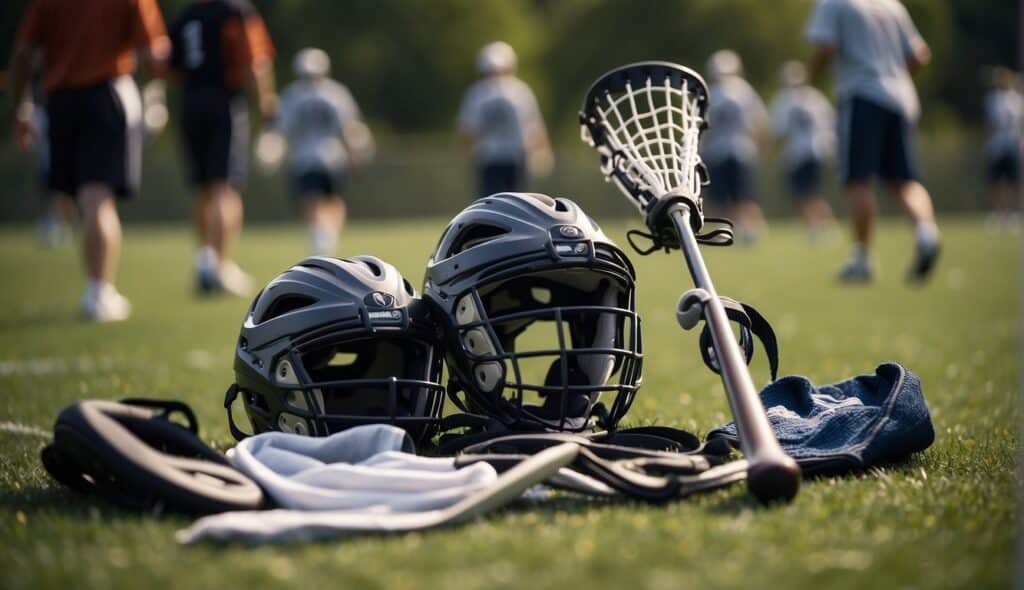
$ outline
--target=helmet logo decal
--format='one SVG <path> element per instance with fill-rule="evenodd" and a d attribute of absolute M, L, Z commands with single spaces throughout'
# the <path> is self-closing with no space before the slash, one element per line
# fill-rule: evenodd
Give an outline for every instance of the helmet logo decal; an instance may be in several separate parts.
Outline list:
<path fill-rule="evenodd" d="M 366 304 L 371 306 L 383 308 L 389 308 L 394 307 L 396 301 L 394 296 L 388 293 L 376 291 L 370 294 L 366 299 Z"/>
<path fill-rule="evenodd" d="M 581 229 L 575 226 L 571 225 L 564 225 L 559 227 L 559 232 L 563 237 L 572 239 L 579 238 L 584 234 Z"/>

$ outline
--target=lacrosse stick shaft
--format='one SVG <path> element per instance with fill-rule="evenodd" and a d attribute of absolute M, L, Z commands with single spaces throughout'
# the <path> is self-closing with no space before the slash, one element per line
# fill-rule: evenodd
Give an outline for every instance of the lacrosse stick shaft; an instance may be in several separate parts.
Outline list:
<path fill-rule="evenodd" d="M 799 489 L 800 471 L 795 461 L 782 450 L 772 430 L 733 332 L 724 307 L 718 297 L 704 262 L 690 222 L 691 213 L 689 207 L 679 207 L 672 210 L 670 215 L 679 238 L 679 242 L 695 286 L 706 291 L 711 297 L 704 307 L 705 320 L 710 329 L 714 349 L 724 387 L 733 415 L 742 452 L 749 463 L 748 484 L 750 491 L 762 502 L 791 499 Z"/>

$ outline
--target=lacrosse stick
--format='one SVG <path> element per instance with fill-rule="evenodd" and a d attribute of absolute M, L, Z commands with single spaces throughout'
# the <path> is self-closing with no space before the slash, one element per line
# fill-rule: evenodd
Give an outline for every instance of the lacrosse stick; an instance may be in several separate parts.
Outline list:
<path fill-rule="evenodd" d="M 712 220 L 726 225 L 701 234 L 705 224 L 700 191 L 709 178 L 697 152 L 700 133 L 706 126 L 708 91 L 704 79 L 688 68 L 668 62 L 642 62 L 617 68 L 603 75 L 589 89 L 580 114 L 582 139 L 601 155 L 601 171 L 638 207 L 650 232 L 651 248 L 642 251 L 630 238 L 630 243 L 644 255 L 658 249 L 681 249 L 695 287 L 682 295 L 676 312 L 680 325 L 690 330 L 703 318 L 711 341 L 710 350 L 703 351 L 706 364 L 721 375 L 748 466 L 748 488 L 762 502 L 791 499 L 799 489 L 800 473 L 797 464 L 781 450 L 759 399 L 744 357 L 734 336 L 725 304 L 715 291 L 698 244 L 727 245 L 732 243 L 731 223 L 726 220 Z"/>

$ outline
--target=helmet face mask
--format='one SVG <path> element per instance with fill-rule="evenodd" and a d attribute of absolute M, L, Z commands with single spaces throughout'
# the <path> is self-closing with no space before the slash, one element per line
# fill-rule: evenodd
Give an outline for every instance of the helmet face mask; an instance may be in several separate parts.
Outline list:
<path fill-rule="evenodd" d="M 625 256 L 573 202 L 539 195 L 503 194 L 491 196 L 470 206 L 451 223 L 429 266 L 423 296 L 439 307 L 445 322 L 446 344 L 452 383 L 465 394 L 466 401 L 455 399 L 466 410 L 491 416 L 514 428 L 580 431 L 591 426 L 594 419 L 611 429 L 629 408 L 640 382 L 641 356 L 640 322 L 635 312 L 634 272 Z M 447 270 L 472 269 L 460 276 Z"/>
<path fill-rule="evenodd" d="M 243 326 L 235 364 L 236 382 L 255 433 L 273 430 L 322 436 L 361 424 L 390 423 L 406 429 L 415 440 L 426 440 L 436 431 L 445 392 L 440 382 L 442 361 L 426 304 L 413 297 L 412 289 L 390 265 L 367 257 L 363 260 L 308 259 L 277 278 L 256 299 Z"/>
<path fill-rule="evenodd" d="M 481 286 L 461 296 L 456 306 L 454 346 L 459 346 L 473 388 L 494 398 L 506 400 L 518 420 L 533 422 L 546 428 L 577 431 L 587 427 L 602 394 L 624 396 L 622 403 L 632 399 L 636 389 L 635 379 L 639 370 L 639 325 L 633 306 L 631 290 L 617 278 L 583 268 L 566 268 L 527 274 Z"/>

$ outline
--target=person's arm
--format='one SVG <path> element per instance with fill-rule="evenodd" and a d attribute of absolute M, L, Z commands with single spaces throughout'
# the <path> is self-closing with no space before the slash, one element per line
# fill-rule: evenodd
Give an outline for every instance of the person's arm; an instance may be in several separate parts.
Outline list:
<path fill-rule="evenodd" d="M 835 47 L 826 43 L 820 43 L 815 48 L 814 52 L 807 65 L 808 82 L 813 85 L 818 81 L 830 63 L 832 58 L 836 51 Z"/>
<path fill-rule="evenodd" d="M 906 63 L 909 73 L 913 75 L 922 68 L 928 65 L 931 61 L 932 55 L 930 49 L 926 43 L 921 40 L 908 55 Z"/>
<path fill-rule="evenodd" d="M 908 72 L 912 75 L 931 62 L 931 50 L 918 31 L 905 7 L 899 4 L 898 18 L 901 43 Z"/>
<path fill-rule="evenodd" d="M 37 133 L 33 121 L 34 104 L 28 86 L 38 47 L 41 41 L 42 23 L 41 7 L 38 2 L 33 2 L 27 9 L 17 34 L 10 66 L 10 80 L 12 112 L 12 132 L 14 141 L 20 150 L 30 150 L 35 141 Z"/>
<path fill-rule="evenodd" d="M 550 174 L 554 167 L 554 155 L 539 106 L 533 93 L 527 89 L 528 97 L 528 107 L 530 114 L 527 118 L 527 127 L 525 133 L 528 167 L 532 175 L 544 178 Z"/>
<path fill-rule="evenodd" d="M 276 93 L 273 63 L 275 51 L 268 32 L 262 19 L 258 14 L 252 13 L 245 18 L 242 28 L 250 56 L 248 76 L 251 90 L 261 115 L 262 121 L 268 123 L 274 119 L 278 104 L 278 98 Z"/>
<path fill-rule="evenodd" d="M 132 40 L 142 63 L 146 68 L 149 75 L 154 78 L 163 78 L 168 74 L 171 51 L 170 39 L 167 34 L 164 21 L 155 0 L 135 0 L 135 16 L 132 32 Z"/>
<path fill-rule="evenodd" d="M 807 65 L 808 82 L 813 85 L 820 78 L 832 59 L 839 47 L 841 35 L 840 30 L 840 14 L 841 6 L 828 0 L 820 0 L 816 6 L 808 24 L 805 34 L 805 39 L 814 46 L 814 51 Z"/>
<path fill-rule="evenodd" d="M 479 109 L 475 91 L 472 86 L 463 97 L 456 120 L 456 128 L 457 144 L 461 153 L 465 155 L 470 154 L 476 141 L 476 132 L 475 134 L 477 114 Z"/>
<path fill-rule="evenodd" d="M 336 111 L 340 124 L 341 138 L 351 158 L 353 168 L 360 168 L 366 165 L 373 159 L 375 151 L 375 143 L 370 129 L 364 122 L 358 105 L 346 87 L 339 87 L 335 99 Z"/>
<path fill-rule="evenodd" d="M 12 130 L 14 142 L 20 150 L 27 151 L 32 148 L 37 138 L 38 132 L 34 124 L 34 111 L 36 107 L 28 90 L 28 82 L 34 61 L 35 49 L 19 43 L 14 50 L 10 67 L 11 89 L 12 104 L 14 105 Z"/>

